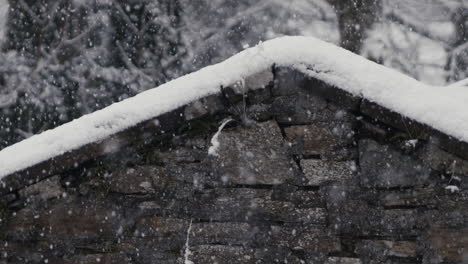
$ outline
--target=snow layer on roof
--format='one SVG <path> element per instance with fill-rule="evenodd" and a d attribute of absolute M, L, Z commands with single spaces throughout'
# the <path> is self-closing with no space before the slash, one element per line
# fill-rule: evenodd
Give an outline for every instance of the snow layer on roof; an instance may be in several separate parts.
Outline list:
<path fill-rule="evenodd" d="M 292 67 L 301 70 L 311 76 L 336 86 L 351 93 L 365 98 L 418 121 L 429 125 L 445 133 L 468 142 L 468 91 L 462 87 L 439 87 L 429 86 L 396 71 L 377 64 L 334 45 L 311 37 L 282 37 L 262 43 L 254 47 L 245 50 L 225 61 L 202 69 L 100 110 L 53 129 L 34 136 L 0 151 L 0 179 L 5 176 L 24 169 L 90 143 L 97 142 L 146 120 L 151 119 L 201 98 L 220 92 L 220 86 L 226 87 L 255 74 L 271 68 L 273 64 Z"/>

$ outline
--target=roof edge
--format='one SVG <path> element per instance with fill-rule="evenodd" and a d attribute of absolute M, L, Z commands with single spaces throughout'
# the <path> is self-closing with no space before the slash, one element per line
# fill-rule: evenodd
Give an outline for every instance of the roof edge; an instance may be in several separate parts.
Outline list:
<path fill-rule="evenodd" d="M 468 94 L 456 88 L 450 88 L 460 96 L 451 97 L 440 87 L 429 86 L 396 71 L 377 64 L 334 45 L 314 38 L 304 37 L 284 37 L 262 43 L 252 48 L 245 50 L 225 61 L 187 75 L 78 119 L 15 144 L 0 151 L 0 179 L 18 177 L 18 182 L 25 182 L 19 179 L 39 170 L 41 174 L 49 174 L 54 171 L 41 167 L 50 160 L 62 160 L 66 156 L 75 164 L 83 161 L 72 154 L 75 150 L 90 148 L 90 153 L 107 145 L 107 141 L 118 140 L 119 135 L 127 133 L 132 127 L 146 127 L 152 124 L 148 121 L 182 109 L 187 105 L 200 99 L 221 94 L 223 87 L 236 87 L 235 84 L 245 84 L 245 80 L 254 75 L 271 70 L 273 65 L 284 66 L 298 70 L 308 76 L 360 98 L 407 117 L 419 123 L 433 128 L 450 138 L 454 138 L 459 141 L 468 142 L 468 113 L 463 110 Z M 451 118 L 440 118 L 451 112 Z M 417 102 L 423 98 L 426 105 Z M 108 150 L 102 151 L 96 151 L 102 155 Z M 258 89 L 252 86 L 246 89 Z"/>

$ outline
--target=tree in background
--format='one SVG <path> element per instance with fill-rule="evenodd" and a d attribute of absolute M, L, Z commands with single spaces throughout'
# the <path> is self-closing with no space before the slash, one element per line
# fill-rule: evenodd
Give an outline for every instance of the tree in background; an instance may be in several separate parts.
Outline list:
<path fill-rule="evenodd" d="M 367 36 L 367 33 L 379 19 L 382 15 L 382 0 L 327 0 L 334 8 L 337 16 L 339 29 L 341 40 L 341 46 L 355 53 L 360 54 L 363 43 Z"/>
<path fill-rule="evenodd" d="M 6 34 L 0 54 L 0 112 L 0 149 L 31 135 L 56 126 L 158 85 L 181 75 L 220 61 L 260 41 L 284 35 L 312 35 L 337 44 L 387 66 L 395 68 L 423 81 L 438 84 L 460 79 L 467 74 L 466 14 L 464 0 L 297 0 L 291 1 L 275 0 L 42 0 L 9 0 L 10 6 Z"/>
<path fill-rule="evenodd" d="M 182 7 L 178 1 L 170 0 L 147 1 L 49 0 L 15 0 L 10 2 L 6 36 L 0 56 L 5 62 L 0 67 L 0 139 L 0 148 L 32 135 L 96 110 L 150 88 L 180 75 L 185 49 L 180 30 L 182 26 Z"/>

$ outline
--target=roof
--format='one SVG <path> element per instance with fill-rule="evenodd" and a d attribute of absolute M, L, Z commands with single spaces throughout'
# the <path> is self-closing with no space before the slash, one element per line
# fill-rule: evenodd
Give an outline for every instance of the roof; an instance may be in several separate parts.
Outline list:
<path fill-rule="evenodd" d="M 202 98 L 221 93 L 222 87 L 227 87 L 243 81 L 248 77 L 269 69 L 274 65 L 294 68 L 314 78 L 336 87 L 431 127 L 457 139 L 468 142 L 468 91 L 462 86 L 439 87 L 426 85 L 408 76 L 383 66 L 329 43 L 310 37 L 283 37 L 262 43 L 243 51 L 223 62 L 202 69 L 162 85 L 53 129 L 31 137 L 0 151 L 0 179 L 85 146 L 107 139 L 113 135 L 174 110 Z"/>

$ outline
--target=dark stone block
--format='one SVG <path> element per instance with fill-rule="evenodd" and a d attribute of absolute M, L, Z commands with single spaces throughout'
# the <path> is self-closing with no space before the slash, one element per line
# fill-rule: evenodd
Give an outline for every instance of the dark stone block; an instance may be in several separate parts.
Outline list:
<path fill-rule="evenodd" d="M 447 135 L 441 132 L 434 129 L 430 131 L 433 138 L 433 143 L 437 145 L 442 149 L 452 154 L 462 158 L 463 159 L 468 160 L 468 143 Z"/>
<path fill-rule="evenodd" d="M 390 110 L 375 103 L 373 103 L 367 100 L 363 100 L 360 109 L 362 114 L 368 116 L 374 120 L 379 122 L 390 126 L 397 129 L 406 134 L 407 139 L 427 139 L 431 129 L 427 126 L 400 114 Z"/>
<path fill-rule="evenodd" d="M 299 91 L 300 87 L 299 84 L 303 77 L 298 71 L 293 69 L 282 67 L 276 67 L 274 71 L 275 73 L 275 79 L 272 91 L 273 96 L 279 96 L 296 95 Z"/>
<path fill-rule="evenodd" d="M 131 220 L 131 217 L 125 218 L 123 216 L 121 210 L 110 204 L 99 204 L 86 200 L 70 200 L 72 201 L 59 203 L 45 208 L 26 208 L 22 209 L 8 219 L 8 222 L 5 228 L 5 236 L 9 239 L 23 241 L 46 240 L 53 241 L 57 243 L 69 243 L 73 244 L 86 242 L 89 243 L 104 238 L 110 238 L 114 239 L 121 235 L 123 231 Z"/>
<path fill-rule="evenodd" d="M 223 189 L 207 190 L 200 194 L 196 194 L 191 202 L 188 213 L 191 218 L 212 221 L 217 221 L 264 222 L 282 222 L 293 223 L 316 224 L 325 224 L 326 218 L 326 212 L 324 208 L 297 208 L 293 203 L 285 201 L 272 200 L 271 195 L 271 190 L 264 189 L 236 188 L 234 189 Z"/>
<path fill-rule="evenodd" d="M 429 176 L 429 169 L 422 163 L 409 156 L 404 155 L 387 145 L 383 145 L 371 140 L 359 140 L 360 164 L 360 170 L 359 174 L 361 179 L 361 185 L 369 187 L 389 188 L 398 187 L 419 186 L 427 183 Z"/>
<path fill-rule="evenodd" d="M 273 121 L 258 123 L 250 128 L 246 128 L 226 129 L 219 134 L 219 148 L 212 156 L 211 170 L 220 183 L 226 185 L 254 185 L 258 184 L 269 185 L 273 185 L 282 184 L 292 180 L 295 176 L 294 171 L 295 164 L 288 158 L 286 150 L 283 146 L 283 139 L 278 125 Z"/>
<path fill-rule="evenodd" d="M 468 228 L 448 228 L 444 226 L 432 226 L 429 230 L 426 238 L 424 241 L 425 246 L 424 259 L 428 261 L 435 259 L 439 260 L 442 263 L 462 263 L 466 262 L 468 255 Z"/>
<path fill-rule="evenodd" d="M 244 247 L 255 243 L 255 238 L 260 229 L 257 227 L 248 223 L 218 223 L 215 222 L 211 223 L 193 223 L 190 234 L 190 244 L 195 246 L 198 245 L 216 245 L 237 246 L 242 245 Z"/>
<path fill-rule="evenodd" d="M 322 98 L 305 94 L 300 94 L 302 95 L 284 96 L 275 98 L 272 104 L 271 110 L 278 123 L 286 125 L 294 125 L 309 124 L 315 122 L 326 122 L 335 119 L 335 113 L 328 109 L 326 101 Z"/>
<path fill-rule="evenodd" d="M 187 121 L 208 115 L 212 115 L 221 111 L 225 108 L 222 97 L 219 95 L 213 95 L 206 97 L 191 103 L 184 107 L 184 115 Z"/>
<path fill-rule="evenodd" d="M 324 228 L 317 226 L 271 226 L 271 230 L 268 232 L 271 236 L 264 238 L 266 239 L 265 243 L 268 245 L 272 245 L 309 252 L 315 252 L 327 255 L 330 253 L 338 252 L 341 250 L 341 246 L 339 238 L 335 236 Z"/>
<path fill-rule="evenodd" d="M 320 186 L 330 182 L 348 183 L 348 182 L 352 181 L 354 176 L 357 169 L 356 164 L 352 161 L 344 162 L 340 162 L 317 160 L 301 160 L 301 167 L 308 182 L 304 185 L 311 186 Z"/>
<path fill-rule="evenodd" d="M 256 263 L 255 258 L 255 251 L 252 249 L 245 248 L 241 246 L 210 245 L 209 245 L 204 245 L 200 246 L 190 247 L 191 256 L 190 254 L 189 259 L 193 263 L 209 263 L 228 264 L 232 263 L 247 264 L 252 264 Z"/>
<path fill-rule="evenodd" d="M 320 80 L 302 74 L 302 77 L 299 77 L 299 84 L 303 91 L 326 99 L 331 101 L 343 108 L 349 111 L 358 111 L 360 107 L 361 98 L 339 88 L 326 83 Z"/>

